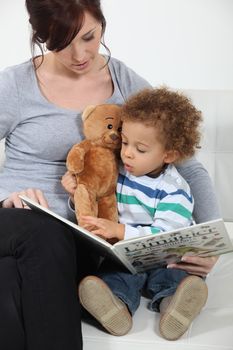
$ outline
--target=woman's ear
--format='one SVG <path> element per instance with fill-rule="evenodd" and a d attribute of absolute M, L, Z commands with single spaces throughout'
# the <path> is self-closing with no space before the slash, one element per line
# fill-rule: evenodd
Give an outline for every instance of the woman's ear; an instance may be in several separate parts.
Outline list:
<path fill-rule="evenodd" d="M 167 151 L 164 158 L 164 162 L 168 164 L 175 162 L 179 159 L 179 155 L 180 156 L 178 151 L 174 150 L 169 150 L 171 151 Z"/>

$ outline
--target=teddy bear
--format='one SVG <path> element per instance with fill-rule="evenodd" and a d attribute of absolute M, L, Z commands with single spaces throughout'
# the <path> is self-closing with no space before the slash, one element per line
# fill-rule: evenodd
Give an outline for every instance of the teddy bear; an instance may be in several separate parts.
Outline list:
<path fill-rule="evenodd" d="M 118 173 L 118 157 L 121 144 L 121 138 L 120 134 L 121 126 L 121 107 L 114 104 L 101 104 L 103 105 L 91 106 L 86 107 L 82 114 L 83 126 L 83 131 L 85 138 L 82 142 L 74 145 L 68 153 L 66 163 L 68 171 L 76 176 L 77 183 L 77 187 L 74 194 L 74 202 L 76 218 L 79 225 L 83 226 L 81 215 L 88 215 L 107 219 L 117 222 L 118 218 L 116 197 L 115 193 Z"/>

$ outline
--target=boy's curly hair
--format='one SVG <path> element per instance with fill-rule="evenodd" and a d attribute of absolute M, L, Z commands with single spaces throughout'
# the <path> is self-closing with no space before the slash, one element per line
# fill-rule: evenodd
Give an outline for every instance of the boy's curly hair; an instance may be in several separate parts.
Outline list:
<path fill-rule="evenodd" d="M 160 87 L 162 88 L 145 89 L 129 98 L 122 107 L 122 121 L 140 122 L 148 126 L 153 126 L 159 129 L 160 135 L 160 141 L 164 146 L 167 151 L 174 150 L 179 153 L 179 161 L 191 156 L 195 153 L 195 149 L 199 148 L 200 136 L 199 126 L 202 119 L 202 115 L 200 111 L 195 108 L 190 99 L 181 93 L 170 90 L 165 87 Z"/>

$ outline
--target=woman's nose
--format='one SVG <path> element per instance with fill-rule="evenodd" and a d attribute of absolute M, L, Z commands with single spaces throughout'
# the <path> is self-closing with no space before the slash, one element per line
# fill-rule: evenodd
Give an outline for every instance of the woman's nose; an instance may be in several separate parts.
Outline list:
<path fill-rule="evenodd" d="M 72 46 L 72 55 L 74 59 L 78 62 L 84 63 L 83 62 L 83 61 L 85 58 L 85 49 L 84 45 L 81 44 L 81 43 L 77 43 Z"/>

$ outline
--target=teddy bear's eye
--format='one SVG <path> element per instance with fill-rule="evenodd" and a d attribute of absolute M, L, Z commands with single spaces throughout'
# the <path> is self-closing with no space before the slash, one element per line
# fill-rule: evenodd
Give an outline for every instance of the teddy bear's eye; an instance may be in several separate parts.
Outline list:
<path fill-rule="evenodd" d="M 118 130 L 118 132 L 121 132 L 122 131 L 122 127 L 119 127 Z"/>
<path fill-rule="evenodd" d="M 113 127 L 113 125 L 112 124 L 108 124 L 107 128 L 110 129 L 114 128 Z"/>

